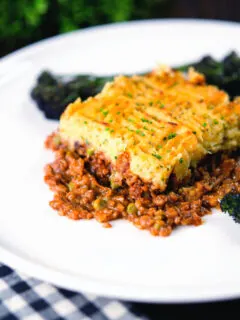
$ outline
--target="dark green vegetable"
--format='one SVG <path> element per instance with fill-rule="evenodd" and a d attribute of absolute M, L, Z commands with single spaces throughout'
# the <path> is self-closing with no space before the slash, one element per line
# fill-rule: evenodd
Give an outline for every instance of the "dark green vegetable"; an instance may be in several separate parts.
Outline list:
<path fill-rule="evenodd" d="M 240 223 L 240 194 L 228 193 L 223 198 L 220 203 L 221 208 L 223 212 L 227 213 L 233 218 L 235 222 Z"/>
<path fill-rule="evenodd" d="M 63 76 L 56 76 L 44 70 L 40 75 L 34 88 L 31 93 L 32 98 L 36 103 L 39 109 L 43 111 L 46 117 L 50 119 L 58 119 L 68 104 L 79 97 L 83 100 L 100 92 L 106 82 L 112 80 L 114 76 L 102 77 L 98 77 L 93 75 Z M 175 69 L 186 72 L 191 65 L 198 71 L 202 73 L 206 76 L 207 82 L 227 91 L 232 98 L 235 96 L 240 95 L 240 57 L 234 52 L 232 52 L 221 61 L 217 61 L 209 56 L 204 57 L 201 61 L 175 68 Z"/>
<path fill-rule="evenodd" d="M 99 77 L 87 75 L 83 75 L 70 77 L 55 76 L 49 72 L 45 71 L 40 74 L 37 80 L 37 85 L 32 89 L 31 96 L 36 103 L 39 109 L 43 111 L 46 117 L 50 119 L 58 119 L 68 104 L 74 101 L 79 97 L 83 100 L 100 92 L 102 88 L 107 81 L 112 80 L 112 77 Z"/>
<path fill-rule="evenodd" d="M 240 57 L 234 51 L 229 54 L 222 60 L 218 61 L 209 56 L 202 58 L 199 62 L 188 64 L 184 66 L 179 67 L 178 70 L 183 71 L 187 71 L 190 66 L 192 66 L 198 71 L 204 74 L 208 83 L 218 86 L 221 89 L 225 90 L 232 98 L 236 96 L 240 95 Z"/>

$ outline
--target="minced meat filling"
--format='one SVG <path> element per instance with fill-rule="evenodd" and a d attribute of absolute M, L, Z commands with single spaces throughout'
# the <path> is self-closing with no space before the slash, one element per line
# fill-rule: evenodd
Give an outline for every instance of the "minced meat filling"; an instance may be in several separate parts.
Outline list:
<path fill-rule="evenodd" d="M 70 151 L 66 144 L 62 143 L 57 135 L 53 134 L 46 139 L 46 147 L 52 149 L 55 153 L 55 159 L 53 163 L 47 165 L 45 169 L 45 181 L 54 193 L 54 197 L 50 204 L 52 208 L 58 211 L 60 215 L 66 216 L 74 220 L 94 218 L 106 227 L 110 227 L 109 221 L 122 218 L 130 221 L 139 228 L 149 230 L 153 235 L 168 236 L 177 225 L 201 225 L 203 215 L 211 213 L 211 208 L 219 206 L 219 201 L 227 192 L 240 192 L 240 163 L 237 153 L 231 155 L 219 154 L 210 156 L 193 171 L 191 177 L 186 186 L 174 186 L 170 191 L 170 184 L 168 190 L 164 193 L 159 193 L 155 190 L 151 190 L 150 184 L 145 184 L 137 177 L 129 173 L 125 175 L 125 180 L 121 181 L 119 185 L 111 186 L 111 164 L 105 159 L 103 154 L 99 153 L 87 155 L 86 148 L 76 144 L 74 151 Z M 126 161 L 122 161 L 123 165 L 127 168 Z"/>

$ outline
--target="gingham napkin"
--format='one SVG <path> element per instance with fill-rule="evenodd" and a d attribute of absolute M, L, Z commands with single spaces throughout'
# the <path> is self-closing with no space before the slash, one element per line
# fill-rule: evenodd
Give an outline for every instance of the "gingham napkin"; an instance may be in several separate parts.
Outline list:
<path fill-rule="evenodd" d="M 142 319 L 147 320 L 147 318 L 136 311 L 132 304 L 95 296 L 93 295 L 85 295 L 67 290 L 61 289 L 51 285 L 16 272 L 4 265 L 0 264 L 0 320 L 13 320 L 17 319 L 32 320 L 59 320 L 63 319 L 76 320 L 138 320 Z"/>

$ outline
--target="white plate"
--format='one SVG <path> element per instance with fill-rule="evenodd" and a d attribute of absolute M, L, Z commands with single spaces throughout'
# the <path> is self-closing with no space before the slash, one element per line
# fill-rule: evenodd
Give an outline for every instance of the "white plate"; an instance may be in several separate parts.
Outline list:
<path fill-rule="evenodd" d="M 240 297 L 240 227 L 224 214 L 216 213 L 204 219 L 206 223 L 199 227 L 179 227 L 169 238 L 153 237 L 147 232 L 139 230 L 126 221 L 115 221 L 113 229 L 104 229 L 95 221 L 72 221 L 59 215 L 47 206 L 52 195 L 43 181 L 43 167 L 53 156 L 43 148 L 44 138 L 58 126 L 56 122 L 45 120 L 29 97 L 29 92 L 39 72 L 46 67 L 58 73 L 85 72 L 105 73 L 139 72 L 163 63 L 173 65 L 197 59 L 209 53 L 219 58 L 235 48 L 240 54 L 240 25 L 232 23 L 186 20 L 155 20 L 153 21 L 133 22 L 99 27 L 72 33 L 44 41 L 14 53 L 0 61 L 0 95 L 1 177 L 0 192 L 1 196 L 0 231 L 0 257 L 3 262 L 28 274 L 63 287 L 85 292 L 131 300 L 155 302 L 180 302 L 203 301 Z"/>

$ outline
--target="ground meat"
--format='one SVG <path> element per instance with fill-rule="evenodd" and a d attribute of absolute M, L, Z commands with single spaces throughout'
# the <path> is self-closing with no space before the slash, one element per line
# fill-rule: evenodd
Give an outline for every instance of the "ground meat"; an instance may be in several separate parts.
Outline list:
<path fill-rule="evenodd" d="M 55 152 L 55 161 L 45 167 L 45 181 L 54 193 L 54 197 L 50 204 L 53 209 L 58 211 L 60 215 L 66 216 L 74 220 L 94 218 L 107 228 L 111 227 L 110 221 L 122 218 L 128 220 L 140 229 L 148 230 L 153 236 L 168 236 L 177 225 L 201 225 L 203 215 L 211 214 L 211 208 L 219 206 L 219 201 L 227 192 L 240 192 L 240 164 L 239 157 L 236 153 L 231 155 L 221 154 L 210 156 L 194 170 L 184 186 L 178 186 L 170 180 L 170 185 L 175 185 L 174 191 L 169 187 L 165 193 L 161 193 L 142 181 L 136 176 L 132 175 L 129 169 L 129 158 L 125 153 L 118 159 L 117 164 L 124 174 L 120 179 L 121 183 L 115 188 L 111 188 L 110 180 L 112 175 L 110 162 L 104 158 L 102 153 L 87 155 L 86 146 L 75 145 L 74 150 L 69 150 L 67 145 L 62 142 L 57 135 L 53 134 L 46 141 L 46 146 Z"/>

